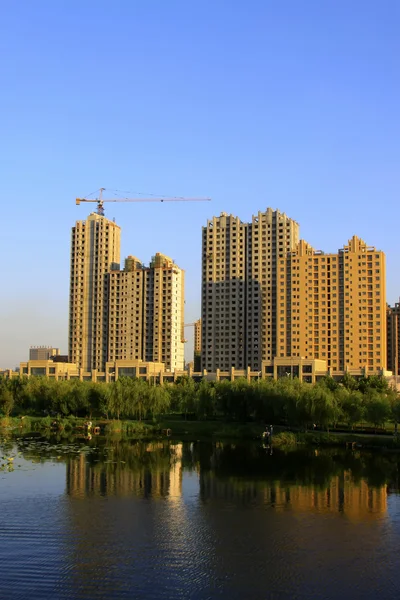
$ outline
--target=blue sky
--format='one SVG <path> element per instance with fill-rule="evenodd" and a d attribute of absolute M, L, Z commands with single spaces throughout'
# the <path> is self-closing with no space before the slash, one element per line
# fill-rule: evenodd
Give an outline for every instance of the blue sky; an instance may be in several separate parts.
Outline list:
<path fill-rule="evenodd" d="M 387 299 L 392 304 L 400 297 L 398 216 L 400 177 L 400 68 L 400 3 L 396 0 L 249 0 L 242 2 L 235 0 L 67 0 L 23 0 L 2 3 L 0 17 L 0 134 L 1 220 L 0 367 L 12 367 L 27 358 L 29 345 L 55 345 L 67 352 L 70 227 L 89 213 L 85 206 L 75 206 L 75 199 L 100 187 L 157 194 L 212 197 L 212 203 L 107 205 L 105 213 L 122 227 L 122 255 L 134 254 L 147 263 L 157 250 L 173 257 L 186 272 L 186 323 L 200 316 L 201 225 L 223 210 L 249 220 L 252 214 L 269 206 L 280 209 L 299 222 L 301 236 L 318 249 L 336 252 L 354 233 L 387 253 Z"/>

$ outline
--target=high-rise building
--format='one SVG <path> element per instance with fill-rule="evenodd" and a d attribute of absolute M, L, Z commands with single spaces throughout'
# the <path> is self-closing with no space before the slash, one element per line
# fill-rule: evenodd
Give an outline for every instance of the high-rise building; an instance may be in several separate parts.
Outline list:
<path fill-rule="evenodd" d="M 392 372 L 395 377 L 400 376 L 400 302 L 397 302 L 394 307 L 387 305 L 387 369 Z"/>
<path fill-rule="evenodd" d="M 331 372 L 363 369 L 376 372 L 386 369 L 386 320 L 385 255 L 354 235 L 350 242 L 335 254 L 326 254 L 315 250 L 303 240 L 299 242 L 295 250 L 278 261 L 277 295 L 278 307 L 277 334 L 277 357 L 300 357 L 325 360 Z"/>
<path fill-rule="evenodd" d="M 202 368 L 209 371 L 249 368 L 260 371 L 262 361 L 271 359 L 276 355 L 277 335 L 277 261 L 293 249 L 298 241 L 299 225 L 280 211 L 268 208 L 266 212 L 259 212 L 250 223 L 244 223 L 237 217 L 224 213 L 208 221 L 202 232 Z"/>
<path fill-rule="evenodd" d="M 198 319 L 194 324 L 194 351 L 198 353 L 202 352 L 201 351 L 201 319 Z"/>
<path fill-rule="evenodd" d="M 110 274 L 109 295 L 108 330 L 108 361 L 125 360 L 144 360 L 143 345 L 143 317 L 145 292 L 144 287 L 144 266 L 136 257 L 130 256 L 125 260 L 124 271 L 114 271 Z"/>
<path fill-rule="evenodd" d="M 195 372 L 199 372 L 201 369 L 201 342 L 202 338 L 201 327 L 201 318 L 194 322 L 194 352 L 193 367 Z"/>
<path fill-rule="evenodd" d="M 184 272 L 167 256 L 157 253 L 152 259 L 149 267 L 145 267 L 137 258 L 131 256 L 126 259 L 124 271 L 117 271 L 110 273 L 109 315 L 108 332 L 109 361 L 124 360 L 140 360 L 164 364 L 168 370 L 184 369 L 184 344 L 183 337 L 184 315 Z"/>
<path fill-rule="evenodd" d="M 299 238 L 299 224 L 278 210 L 274 211 L 269 207 L 266 212 L 259 212 L 247 226 L 247 272 L 246 277 L 247 323 L 246 342 L 247 356 L 246 365 L 255 370 L 260 370 L 262 360 L 269 360 L 277 355 L 278 319 L 280 312 L 280 304 L 277 293 L 279 275 L 278 270 L 278 261 L 297 246 Z"/>
<path fill-rule="evenodd" d="M 113 271 L 119 269 L 120 255 L 120 227 L 103 216 L 93 213 L 84 221 L 77 221 L 72 229 L 71 248 L 70 281 L 69 326 L 69 361 L 76 364 L 86 372 L 93 370 L 103 371 L 108 357 L 108 289 L 109 281 L 108 274 Z"/>

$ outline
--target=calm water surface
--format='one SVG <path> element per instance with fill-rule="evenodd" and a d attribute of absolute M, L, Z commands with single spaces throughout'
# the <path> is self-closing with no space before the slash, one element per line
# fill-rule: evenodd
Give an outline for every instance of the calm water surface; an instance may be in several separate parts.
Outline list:
<path fill-rule="evenodd" d="M 111 599 L 115 598 L 194 599 L 220 598 L 239 599 L 395 599 L 400 597 L 400 497 L 398 493 L 400 456 L 353 452 L 307 450 L 284 453 L 253 445 L 222 443 L 145 443 L 126 440 L 57 441 L 49 439 L 0 439 L 0 599 Z"/>

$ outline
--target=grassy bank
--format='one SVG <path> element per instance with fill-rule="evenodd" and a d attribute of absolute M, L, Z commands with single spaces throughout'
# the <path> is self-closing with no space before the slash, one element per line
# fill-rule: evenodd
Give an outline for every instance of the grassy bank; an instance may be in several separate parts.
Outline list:
<path fill-rule="evenodd" d="M 86 425 L 87 419 L 72 416 L 59 418 L 60 417 L 35 417 L 28 416 L 24 417 L 6 417 L 0 418 L 0 430 L 17 433 L 35 432 L 41 432 L 59 434 L 74 434 L 80 436 L 112 434 L 119 433 L 138 438 L 152 438 L 156 436 L 160 433 L 160 427 L 156 424 L 130 420 L 115 420 L 93 419 L 90 430 Z"/>
<path fill-rule="evenodd" d="M 169 415 L 169 417 L 161 420 L 156 423 L 131 420 L 117 420 L 93 419 L 90 431 L 86 426 L 86 419 L 71 416 L 62 418 L 48 417 L 6 417 L 0 418 L 0 429 L 4 432 L 20 433 L 34 432 L 59 435 L 75 435 L 81 437 L 89 437 L 95 435 L 124 435 L 133 439 L 153 439 L 170 436 L 174 439 L 191 441 L 196 440 L 256 440 L 268 442 L 262 438 L 264 424 L 250 423 L 225 422 L 216 420 L 205 421 L 185 420 L 179 415 Z M 275 426 L 272 441 L 273 447 L 294 447 L 299 445 L 359 448 L 378 448 L 390 450 L 400 450 L 400 438 L 389 433 L 385 435 L 359 432 L 333 432 L 329 433 L 321 431 L 306 432 L 298 431 L 288 431 L 285 427 Z"/>

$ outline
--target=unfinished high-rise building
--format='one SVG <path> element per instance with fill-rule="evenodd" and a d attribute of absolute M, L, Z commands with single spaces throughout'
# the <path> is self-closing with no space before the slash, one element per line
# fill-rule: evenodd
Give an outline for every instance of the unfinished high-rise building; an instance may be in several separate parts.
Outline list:
<path fill-rule="evenodd" d="M 131 256 L 126 259 L 124 271 L 111 272 L 110 277 L 109 316 L 108 333 L 109 360 L 140 360 L 165 364 L 168 370 L 184 369 L 184 342 L 183 337 L 184 315 L 184 272 L 167 256 L 157 253 L 152 259 L 149 267 L 145 267 L 137 258 Z"/>
<path fill-rule="evenodd" d="M 72 229 L 71 246 L 70 279 L 69 324 L 69 361 L 76 364 L 86 372 L 94 370 L 103 371 L 108 357 L 108 297 L 109 273 L 119 268 L 120 256 L 120 227 L 103 216 L 93 213 L 84 221 L 77 221 Z"/>
<path fill-rule="evenodd" d="M 259 212 L 250 223 L 244 223 L 237 217 L 224 213 L 208 221 L 202 232 L 202 368 L 210 371 L 249 368 L 260 371 L 262 361 L 272 359 L 277 353 L 277 261 L 295 248 L 298 241 L 299 225 L 280 211 L 268 208 L 266 212 Z"/>
<path fill-rule="evenodd" d="M 308 359 L 323 359 L 331 373 L 360 369 L 377 373 L 386 369 L 386 324 L 385 255 L 354 235 L 346 245 L 335 254 L 327 254 L 315 250 L 305 241 L 300 241 L 295 250 L 279 260 L 277 266 L 277 298 L 278 306 L 277 337 L 277 357 L 302 357 Z"/>
<path fill-rule="evenodd" d="M 193 365 L 194 371 L 199 372 L 201 369 L 201 344 L 202 340 L 201 327 L 201 319 L 194 322 L 194 348 Z"/>

